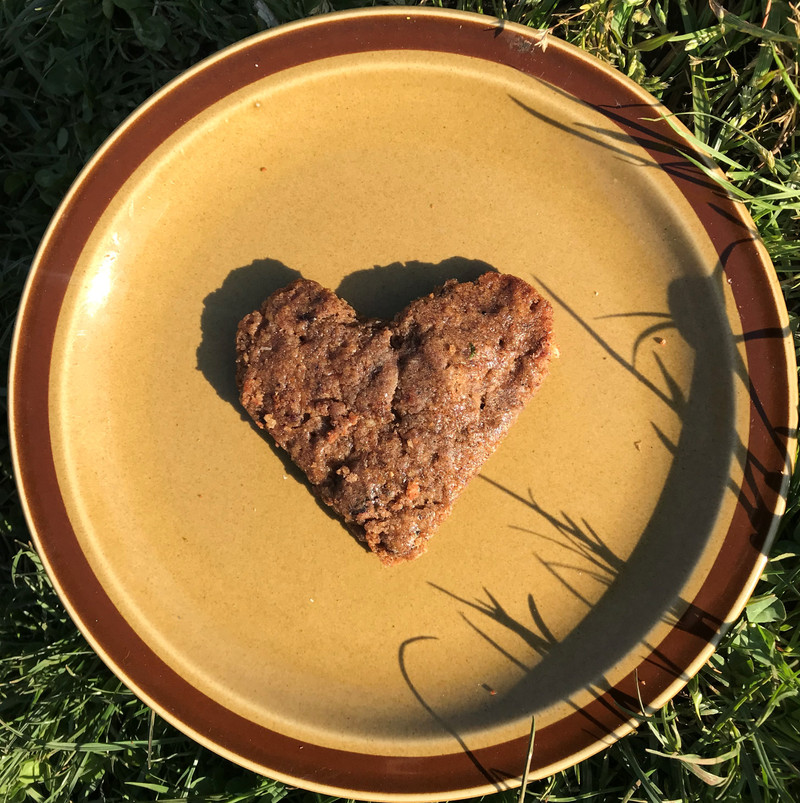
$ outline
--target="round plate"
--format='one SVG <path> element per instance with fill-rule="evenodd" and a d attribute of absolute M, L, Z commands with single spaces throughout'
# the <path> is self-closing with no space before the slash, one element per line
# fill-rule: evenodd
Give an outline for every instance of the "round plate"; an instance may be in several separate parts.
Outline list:
<path fill-rule="evenodd" d="M 795 368 L 785 308 L 767 256 L 746 213 L 680 152 L 690 150 L 653 99 L 624 77 L 570 46 L 525 28 L 470 14 L 399 8 L 345 13 L 289 25 L 242 42 L 193 68 L 147 102 L 115 132 L 77 180 L 45 236 L 26 290 L 13 350 L 11 416 L 19 482 L 33 536 L 64 604 L 100 656 L 143 700 L 193 738 L 243 765 L 308 789 L 373 800 L 462 798 L 515 784 L 523 772 L 532 713 L 537 723 L 534 778 L 575 763 L 629 730 L 631 712 L 659 707 L 705 662 L 726 623 L 740 612 L 762 568 L 789 477 L 795 422 Z M 301 275 L 333 288 L 365 315 L 389 317 L 448 278 L 471 279 L 489 268 L 520 275 L 552 300 L 561 355 L 544 386 L 416 562 L 384 569 L 316 502 L 304 480 L 247 420 L 236 399 L 232 344 L 237 321 L 276 289 Z"/>

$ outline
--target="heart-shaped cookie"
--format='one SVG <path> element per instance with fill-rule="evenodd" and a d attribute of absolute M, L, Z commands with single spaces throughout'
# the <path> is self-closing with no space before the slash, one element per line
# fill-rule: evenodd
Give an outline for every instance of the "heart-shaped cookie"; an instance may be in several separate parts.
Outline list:
<path fill-rule="evenodd" d="M 456 498 L 500 442 L 519 413 L 544 380 L 553 353 L 551 305 L 523 280 L 506 274 L 486 273 L 473 282 L 449 281 L 433 293 L 413 302 L 392 321 L 361 319 L 349 304 L 316 282 L 300 279 L 272 294 L 259 309 L 243 318 L 237 331 L 237 380 L 242 404 L 258 426 L 266 429 L 306 474 L 315 491 L 387 565 L 419 556 L 436 528 L 449 514 Z"/>

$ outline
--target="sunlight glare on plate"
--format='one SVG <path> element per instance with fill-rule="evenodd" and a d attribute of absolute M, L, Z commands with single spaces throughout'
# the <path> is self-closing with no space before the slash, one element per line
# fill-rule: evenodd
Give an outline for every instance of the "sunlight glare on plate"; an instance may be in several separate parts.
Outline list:
<path fill-rule="evenodd" d="M 99 263 L 96 273 L 90 278 L 85 295 L 84 308 L 87 315 L 93 317 L 106 302 L 113 288 L 115 273 L 114 267 L 119 255 L 119 250 L 108 250 Z M 115 245 L 119 245 L 119 236 L 115 233 L 112 238 Z"/>

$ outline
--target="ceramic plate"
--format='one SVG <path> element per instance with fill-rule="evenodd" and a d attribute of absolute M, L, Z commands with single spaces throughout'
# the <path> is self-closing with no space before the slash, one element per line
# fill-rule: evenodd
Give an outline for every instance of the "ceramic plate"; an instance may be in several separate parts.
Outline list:
<path fill-rule="evenodd" d="M 19 482 L 33 536 L 64 603 L 96 651 L 143 700 L 193 738 L 245 766 L 308 789 L 371 800 L 462 798 L 515 784 L 523 771 L 532 713 L 538 723 L 533 775 L 542 777 L 594 753 L 629 730 L 630 711 L 660 707 L 706 661 L 723 627 L 740 612 L 763 566 L 785 491 L 794 439 L 795 373 L 787 317 L 772 268 L 744 210 L 681 153 L 689 149 L 656 102 L 633 83 L 580 51 L 524 28 L 469 14 L 401 8 L 352 12 L 292 24 L 242 42 L 187 72 L 141 107 L 107 142 L 73 186 L 41 245 L 20 313 L 12 369 L 12 425 Z M 390 316 L 447 278 L 472 279 L 489 268 L 518 275 L 535 285 L 554 305 L 560 357 L 540 393 L 460 499 L 421 560 L 386 569 L 314 500 L 305 481 L 245 418 L 235 396 L 232 342 L 237 321 L 274 290 L 300 275 L 333 288 L 365 315 Z"/>

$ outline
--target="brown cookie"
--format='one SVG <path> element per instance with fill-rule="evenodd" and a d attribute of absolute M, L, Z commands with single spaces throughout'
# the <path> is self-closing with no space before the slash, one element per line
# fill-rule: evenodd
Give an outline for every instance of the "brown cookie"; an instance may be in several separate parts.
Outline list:
<path fill-rule="evenodd" d="M 240 321 L 236 340 L 238 385 L 242 404 L 258 426 L 266 429 L 306 474 L 315 491 L 387 565 L 423 554 L 428 539 L 450 512 L 455 499 L 501 441 L 525 404 L 539 388 L 554 352 L 551 305 L 523 280 L 506 274 L 486 273 L 473 282 L 449 281 L 429 296 L 414 301 L 391 322 L 361 319 L 350 305 L 314 281 L 300 279 L 272 294 L 259 309 Z"/>

